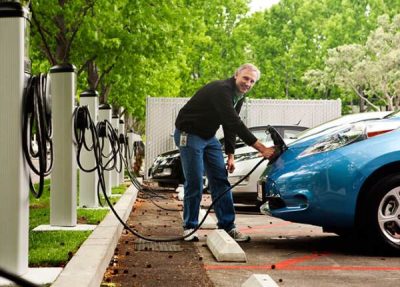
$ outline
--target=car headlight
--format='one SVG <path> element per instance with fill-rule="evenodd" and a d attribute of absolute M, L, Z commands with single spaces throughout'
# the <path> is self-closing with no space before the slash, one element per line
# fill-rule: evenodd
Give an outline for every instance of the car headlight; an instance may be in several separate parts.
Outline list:
<path fill-rule="evenodd" d="M 180 156 L 179 152 L 174 154 L 164 155 L 159 155 L 155 160 L 153 164 L 153 166 L 158 165 L 165 165 L 169 164 Z"/>
<path fill-rule="evenodd" d="M 162 177 L 167 176 L 171 176 L 172 174 L 172 169 L 170 168 L 164 168 L 160 171 L 155 172 L 155 175 L 158 176 Z"/>
<path fill-rule="evenodd" d="M 302 152 L 297 158 L 300 158 L 320 153 L 334 150 L 358 141 L 363 140 L 367 138 L 365 124 L 355 124 L 350 126 L 347 126 L 335 132 L 336 133 L 324 138 L 311 146 Z"/>

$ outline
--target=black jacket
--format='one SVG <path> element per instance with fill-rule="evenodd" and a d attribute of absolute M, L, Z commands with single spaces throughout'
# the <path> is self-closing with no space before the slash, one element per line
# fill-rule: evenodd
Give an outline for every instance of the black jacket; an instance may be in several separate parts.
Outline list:
<path fill-rule="evenodd" d="M 176 128 L 184 132 L 195 134 L 205 139 L 208 139 L 214 136 L 220 125 L 223 126 L 225 141 L 225 153 L 234 153 L 235 141 L 236 134 L 248 145 L 253 145 L 257 139 L 248 129 L 240 119 L 239 114 L 244 98 L 237 103 L 235 111 L 233 104 L 233 99 L 236 89 L 235 80 L 233 77 L 229 79 L 216 81 L 209 83 L 197 91 L 194 96 L 190 99 L 180 111 L 177 117 L 175 124 Z"/>

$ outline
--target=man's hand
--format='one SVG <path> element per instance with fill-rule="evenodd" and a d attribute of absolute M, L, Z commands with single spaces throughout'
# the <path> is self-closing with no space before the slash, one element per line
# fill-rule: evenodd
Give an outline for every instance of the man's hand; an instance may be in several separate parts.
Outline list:
<path fill-rule="evenodd" d="M 267 159 L 270 159 L 273 155 L 275 151 L 276 150 L 272 147 L 266 147 L 261 151 L 260 152 L 261 156 Z"/>
<path fill-rule="evenodd" d="M 227 164 L 227 169 L 229 173 L 233 173 L 233 172 L 235 169 L 234 154 L 228 154 L 227 162 L 226 166 Z"/>
<path fill-rule="evenodd" d="M 275 151 L 276 150 L 272 147 L 267 147 L 258 140 L 252 145 L 256 150 L 258 150 L 259 151 L 261 156 L 267 159 L 271 158 L 273 155 Z"/>

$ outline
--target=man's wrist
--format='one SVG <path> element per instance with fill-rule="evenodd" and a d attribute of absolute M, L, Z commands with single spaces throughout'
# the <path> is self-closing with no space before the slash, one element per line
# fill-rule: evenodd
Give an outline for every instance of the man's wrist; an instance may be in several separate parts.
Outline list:
<path fill-rule="evenodd" d="M 260 152 L 262 152 L 262 150 L 264 146 L 258 139 L 252 146 L 254 148 Z"/>

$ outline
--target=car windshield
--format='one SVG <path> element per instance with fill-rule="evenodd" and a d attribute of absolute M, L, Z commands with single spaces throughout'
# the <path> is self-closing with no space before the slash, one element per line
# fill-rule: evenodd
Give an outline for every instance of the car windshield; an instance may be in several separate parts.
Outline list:
<path fill-rule="evenodd" d="M 250 130 L 254 136 L 262 142 L 265 143 L 272 140 L 269 134 L 266 133 L 266 128 L 264 129 L 254 130 Z M 236 139 L 235 148 L 239 148 L 245 146 L 246 144 L 238 137 L 236 137 Z M 224 143 L 224 138 L 220 139 L 221 143 Z"/>
<path fill-rule="evenodd" d="M 300 127 L 280 126 L 275 126 L 275 127 L 280 135 L 285 139 L 297 139 L 298 134 L 302 132 L 302 131 L 307 128 Z M 255 137 L 259 140 L 264 144 L 271 144 L 272 140 L 271 136 L 270 135 L 267 131 L 267 127 L 263 127 L 256 130 L 255 129 L 251 129 L 251 131 Z M 242 140 L 238 137 L 236 139 L 236 148 L 240 147 L 245 145 Z"/>
<path fill-rule="evenodd" d="M 252 131 L 253 135 L 259 140 L 263 143 L 265 143 L 272 140 L 271 139 L 271 138 L 269 134 L 264 131 L 266 130 L 259 130 L 255 131 Z"/>

